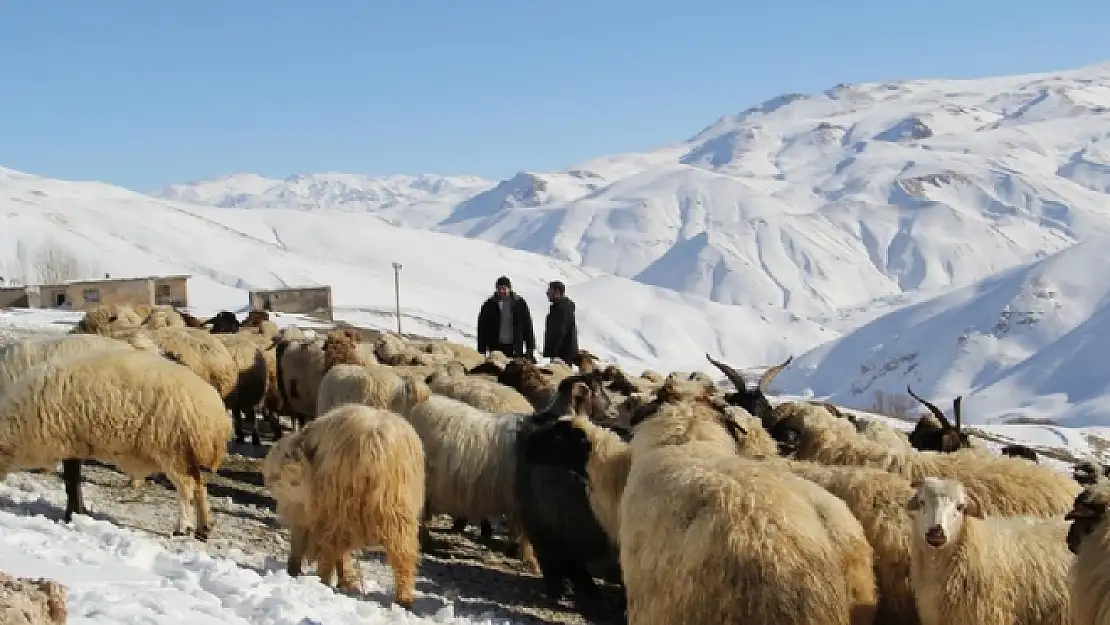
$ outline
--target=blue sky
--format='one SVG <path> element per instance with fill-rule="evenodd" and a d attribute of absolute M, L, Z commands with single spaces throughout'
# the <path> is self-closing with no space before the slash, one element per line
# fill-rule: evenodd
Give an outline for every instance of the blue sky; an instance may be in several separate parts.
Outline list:
<path fill-rule="evenodd" d="M 9 0 L 0 3 L 0 165 L 57 178 L 103 180 L 139 190 L 245 170 L 271 176 L 327 171 L 366 173 L 471 173 L 499 179 L 519 171 L 558 169 L 601 154 L 640 150 L 687 138 L 716 119 L 786 91 L 813 92 L 838 83 L 906 78 L 965 77 L 1058 70 L 1110 59 L 1110 2 L 982 0 L 915 2 L 814 0 L 763 4 L 732 1 L 518 0 L 365 0 L 361 1 L 213 0 Z"/>

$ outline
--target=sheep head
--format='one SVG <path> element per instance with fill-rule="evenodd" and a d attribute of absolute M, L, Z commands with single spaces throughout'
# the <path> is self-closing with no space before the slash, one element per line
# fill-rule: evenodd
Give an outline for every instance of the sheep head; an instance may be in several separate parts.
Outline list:
<path fill-rule="evenodd" d="M 820 420 L 830 418 L 821 414 L 825 411 L 815 412 L 820 408 L 807 402 L 786 402 L 774 407 L 771 419 L 772 425 L 767 429 L 769 434 L 778 444 L 780 456 L 791 456 L 796 455 L 811 437 L 810 430 L 816 427 L 820 427 Z"/>
<path fill-rule="evenodd" d="M 953 403 L 955 426 L 950 422 L 936 405 L 920 397 L 913 392 L 911 387 L 907 384 L 907 392 L 915 399 L 926 407 L 931 414 L 920 419 L 909 437 L 912 446 L 921 451 L 933 451 L 945 453 L 951 453 L 971 446 L 969 436 L 962 431 L 962 396 L 957 396 Z"/>
<path fill-rule="evenodd" d="M 581 373 L 588 373 L 597 370 L 598 364 L 598 357 L 587 351 L 588 350 L 581 349 L 576 356 L 574 364 L 576 365 Z"/>
<path fill-rule="evenodd" d="M 524 441 L 524 460 L 530 464 L 555 466 L 565 469 L 582 477 L 587 477 L 586 468 L 592 449 L 592 441 L 582 422 L 575 418 L 562 417 L 551 421 L 540 423 L 530 432 Z"/>
<path fill-rule="evenodd" d="M 203 325 L 212 325 L 210 332 L 214 334 L 221 333 L 226 333 L 231 334 L 238 333 L 240 329 L 240 323 L 234 313 L 225 310 L 218 313 L 210 319 L 205 321 Z"/>
<path fill-rule="evenodd" d="M 357 333 L 354 338 L 347 330 L 337 330 L 329 333 L 326 337 L 322 347 L 324 356 L 324 369 L 325 373 L 338 364 L 344 364 L 361 365 L 365 364 L 358 350 Z"/>
<path fill-rule="evenodd" d="M 483 374 L 487 375 L 500 376 L 503 372 L 505 367 L 491 359 L 487 358 L 485 361 L 473 367 L 466 372 L 467 374 L 476 375 Z"/>
<path fill-rule="evenodd" d="M 960 482 L 936 477 L 927 477 L 910 485 L 917 490 L 906 504 L 913 526 L 914 540 L 922 540 L 933 549 L 943 549 L 954 543 L 956 538 L 961 534 L 966 517 L 984 518 L 981 509 L 977 502 Z"/>
<path fill-rule="evenodd" d="M 536 419 L 549 420 L 566 416 L 582 416 L 598 422 L 607 420 L 610 407 L 609 400 L 602 387 L 601 377 L 598 372 L 568 376 L 558 384 L 550 405 L 535 414 Z"/>
<path fill-rule="evenodd" d="M 1074 480 L 1081 485 L 1087 486 L 1095 484 L 1103 477 L 1110 477 L 1110 466 L 1100 465 L 1092 461 L 1083 461 L 1074 465 L 1072 475 Z"/>
<path fill-rule="evenodd" d="M 262 322 L 271 320 L 268 312 L 264 310 L 251 310 L 247 315 L 240 327 L 260 327 Z"/>
<path fill-rule="evenodd" d="M 1019 444 L 1011 444 L 1005 446 L 1000 449 L 1000 454 L 1007 456 L 1023 458 L 1035 463 L 1039 463 L 1038 455 L 1035 450 L 1027 446 Z"/>
<path fill-rule="evenodd" d="M 1110 482 L 1101 482 L 1087 487 L 1077 495 L 1072 508 L 1063 518 L 1072 522 L 1066 539 L 1069 550 L 1077 555 L 1083 539 L 1094 531 L 1096 527 L 1106 519 L 1107 504 L 1110 500 Z"/>
<path fill-rule="evenodd" d="M 703 393 L 693 393 L 676 380 L 672 379 L 664 383 L 653 400 L 644 404 L 631 415 L 630 422 L 632 427 L 639 431 L 650 421 L 661 421 L 662 425 L 649 427 L 652 433 L 650 438 L 658 444 L 680 445 L 693 441 L 720 440 L 720 431 L 725 432 L 740 449 L 747 431 L 729 412 L 736 409 L 723 400 L 712 398 Z"/>
<path fill-rule="evenodd" d="M 736 388 L 736 392 L 727 394 L 725 398 L 729 404 L 743 408 L 750 414 L 762 420 L 765 427 L 769 427 L 772 416 L 772 407 L 766 396 L 767 389 L 774 378 L 792 362 L 793 356 L 788 357 L 785 361 L 769 368 L 763 373 L 755 388 L 749 388 L 743 377 L 733 367 L 714 359 L 707 352 L 706 357 L 708 361 L 720 370 L 733 384 Z"/>
<path fill-rule="evenodd" d="M 430 398 L 432 394 L 428 385 L 422 380 L 416 377 L 408 375 L 401 375 L 402 384 L 398 394 L 398 399 L 393 403 L 397 404 L 391 407 L 400 414 L 407 414 L 413 407 L 426 401 Z"/>

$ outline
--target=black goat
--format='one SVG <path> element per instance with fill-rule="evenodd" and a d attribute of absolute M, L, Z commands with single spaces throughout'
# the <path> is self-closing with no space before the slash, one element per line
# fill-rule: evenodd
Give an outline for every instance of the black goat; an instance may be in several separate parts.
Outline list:
<path fill-rule="evenodd" d="M 945 453 L 951 453 L 971 446 L 969 436 L 962 431 L 962 396 L 957 396 L 953 402 L 954 426 L 938 407 L 915 394 L 907 384 L 907 392 L 915 399 L 926 407 L 931 414 L 921 418 L 909 436 L 911 446 L 920 451 L 933 451 Z"/>
<path fill-rule="evenodd" d="M 742 375 L 730 366 L 713 358 L 706 353 L 707 360 L 716 367 L 730 380 L 737 390 L 725 396 L 725 400 L 731 405 L 741 407 L 753 416 L 758 417 L 766 428 L 771 428 L 773 420 L 772 407 L 765 394 L 774 378 L 792 362 L 793 356 L 788 357 L 784 362 L 769 368 L 763 373 L 756 387 L 750 389 Z"/>

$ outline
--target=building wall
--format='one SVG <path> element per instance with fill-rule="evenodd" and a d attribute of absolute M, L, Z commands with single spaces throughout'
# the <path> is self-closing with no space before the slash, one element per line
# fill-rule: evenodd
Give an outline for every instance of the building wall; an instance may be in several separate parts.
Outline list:
<path fill-rule="evenodd" d="M 153 305 L 155 300 L 154 280 L 149 278 L 131 279 L 75 282 L 65 285 L 66 307 L 76 310 L 87 310 L 102 305 L 122 305 L 135 306 L 143 304 Z M 52 307 L 56 306 L 56 299 L 43 299 L 45 304 Z"/>
<path fill-rule="evenodd" d="M 159 305 L 169 305 L 177 307 L 188 307 L 188 277 L 174 277 L 166 277 L 154 278 L 154 285 L 155 293 L 154 295 L 155 303 Z"/>
<path fill-rule="evenodd" d="M 0 288 L 0 307 L 4 307 L 11 308 L 15 307 L 22 308 L 28 308 L 32 307 L 30 299 L 30 292 L 28 288 L 24 287 L 9 287 L 7 288 Z"/>
<path fill-rule="evenodd" d="M 250 291 L 250 302 L 252 310 L 268 310 L 274 312 L 309 315 L 327 321 L 332 321 L 332 299 L 330 285 L 320 287 L 311 287 Z"/>

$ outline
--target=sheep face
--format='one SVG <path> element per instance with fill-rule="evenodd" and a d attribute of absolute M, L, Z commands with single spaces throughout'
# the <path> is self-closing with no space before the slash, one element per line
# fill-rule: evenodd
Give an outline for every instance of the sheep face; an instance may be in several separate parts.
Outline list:
<path fill-rule="evenodd" d="M 240 323 L 234 313 L 227 311 L 220 311 L 217 315 L 205 322 L 206 325 L 211 324 L 211 333 L 226 333 L 231 334 L 238 333 L 240 329 Z"/>
<path fill-rule="evenodd" d="M 527 439 L 524 448 L 524 457 L 527 462 L 536 465 L 546 465 L 560 467 L 586 478 L 586 466 L 592 450 L 592 445 L 587 433 L 575 424 L 572 418 L 561 418 L 556 420 L 539 424 Z"/>
<path fill-rule="evenodd" d="M 1085 486 L 1089 486 L 1098 482 L 1100 478 L 1106 476 L 1110 471 L 1110 467 L 1100 466 L 1094 462 L 1090 461 L 1084 461 L 1074 465 L 1072 475 L 1074 480 L 1078 483 Z"/>
<path fill-rule="evenodd" d="M 943 549 L 953 544 L 962 531 L 966 515 L 982 519 L 979 507 L 959 482 L 932 477 L 928 477 L 916 485 L 916 491 L 906 505 L 912 520 L 915 539 L 921 539 L 930 546 L 936 549 Z"/>
<path fill-rule="evenodd" d="M 1066 538 L 1068 547 L 1072 553 L 1077 554 L 1083 539 L 1088 535 L 1092 533 L 1096 526 L 1105 520 L 1107 505 L 1110 493 L 1105 485 L 1086 487 L 1075 499 L 1072 510 L 1065 515 L 1064 519 L 1072 522 Z"/>

